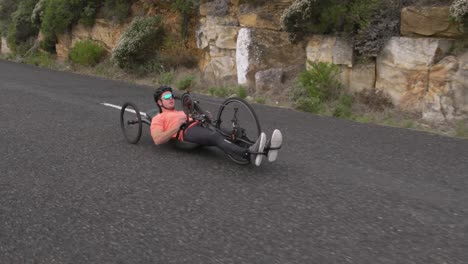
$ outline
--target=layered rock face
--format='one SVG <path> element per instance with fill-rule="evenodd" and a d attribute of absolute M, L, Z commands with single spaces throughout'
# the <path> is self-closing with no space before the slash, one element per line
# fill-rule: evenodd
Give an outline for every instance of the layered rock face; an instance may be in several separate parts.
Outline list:
<path fill-rule="evenodd" d="M 3 37 L 1 38 L 0 47 L 0 54 L 10 54 L 11 52 L 11 50 L 9 48 L 5 37 Z"/>
<path fill-rule="evenodd" d="M 395 105 L 402 110 L 421 114 L 424 119 L 435 123 L 468 118 L 468 52 L 456 57 L 450 54 L 455 39 L 466 38 L 467 34 L 461 31 L 462 27 L 450 20 L 448 7 L 408 7 L 401 10 L 401 36 L 390 39 L 375 60 L 364 63 L 356 63 L 352 40 L 330 35 L 315 35 L 298 44 L 291 44 L 286 33 L 281 30 L 280 18 L 286 8 L 292 4 L 293 0 L 265 1 L 263 5 L 256 6 L 241 4 L 239 0 L 215 0 L 200 5 L 199 12 L 200 16 L 195 34 L 196 46 L 202 55 L 199 64 L 203 81 L 208 85 L 232 85 L 241 84 L 247 86 L 251 95 L 273 96 L 285 98 L 299 72 L 308 66 L 308 61 L 333 63 L 342 67 L 341 82 L 350 92 L 360 92 L 364 90 L 378 90 L 389 96 Z M 70 35 L 61 36 L 57 45 L 57 52 L 60 58 L 66 58 L 70 49 L 78 40 L 91 39 L 101 42 L 110 52 L 116 44 L 125 27 L 113 25 L 99 18 L 92 30 L 79 26 L 75 27 Z M 152 15 L 157 14 L 159 10 L 152 10 Z M 3 42 L 2 53 L 7 50 Z"/>
<path fill-rule="evenodd" d="M 71 48 L 76 44 L 74 43 L 81 41 L 90 39 L 101 43 L 104 48 L 109 52 L 115 47 L 121 35 L 124 31 L 125 25 L 116 24 L 111 22 L 104 19 L 96 19 L 94 26 L 91 28 L 87 28 L 80 24 L 79 24 L 72 29 L 71 33 L 59 36 L 56 46 L 57 57 L 63 60 L 67 58 Z"/>
<path fill-rule="evenodd" d="M 459 37 L 464 34 L 460 30 L 461 28 L 457 24 L 450 20 L 450 15 L 449 6 L 443 7 L 407 7 L 402 9 L 401 16 L 401 36 L 406 36 L 440 37 Z"/>

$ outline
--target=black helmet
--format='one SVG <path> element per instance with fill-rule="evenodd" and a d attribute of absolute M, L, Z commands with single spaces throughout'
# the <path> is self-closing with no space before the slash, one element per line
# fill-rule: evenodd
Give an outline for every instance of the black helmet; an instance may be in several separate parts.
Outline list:
<path fill-rule="evenodd" d="M 172 94 L 172 89 L 171 87 L 166 85 L 161 85 L 163 86 L 158 87 L 155 91 L 153 95 L 154 97 L 155 102 L 157 103 L 157 102 L 160 98 L 163 93 L 167 91 L 170 91 Z"/>

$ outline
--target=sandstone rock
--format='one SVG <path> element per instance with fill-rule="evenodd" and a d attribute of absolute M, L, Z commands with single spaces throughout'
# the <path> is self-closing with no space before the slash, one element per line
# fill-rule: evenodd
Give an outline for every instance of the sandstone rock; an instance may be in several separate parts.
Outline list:
<path fill-rule="evenodd" d="M 414 36 L 437 37 L 458 37 L 464 34 L 457 28 L 463 28 L 457 23 L 450 21 L 450 12 L 448 6 L 438 7 L 420 7 L 412 6 L 403 8 L 401 14 L 401 26 L 400 30 L 402 36 Z"/>
<path fill-rule="evenodd" d="M 199 11 L 201 16 L 224 16 L 228 14 L 229 8 L 229 0 L 217 0 L 203 4 L 200 5 Z"/>
<path fill-rule="evenodd" d="M 242 28 L 239 32 L 237 40 L 237 48 L 236 57 L 238 80 L 239 84 L 244 84 L 255 87 L 255 72 L 273 68 L 281 68 L 299 66 L 303 67 L 306 56 L 304 47 L 300 45 L 294 45 L 289 42 L 287 33 L 268 30 Z"/>
<path fill-rule="evenodd" d="M 224 22 L 212 17 L 208 17 L 200 20 L 200 25 L 196 33 L 196 38 L 197 46 L 200 50 L 209 47 L 210 43 L 215 43 L 219 48 L 234 49 L 236 48 L 236 40 L 239 29 L 238 27 L 220 24 L 216 24 L 219 22 Z"/>
<path fill-rule="evenodd" d="M 255 75 L 255 83 L 256 87 L 255 90 L 264 94 L 269 92 L 276 95 L 280 94 L 282 89 L 283 89 L 282 85 L 284 81 L 284 70 L 281 68 L 273 68 L 275 69 L 270 69 L 263 71 L 258 71 Z"/>
<path fill-rule="evenodd" d="M 436 123 L 448 120 L 453 120 L 455 112 L 454 101 L 454 94 L 451 88 L 451 79 L 458 69 L 459 63 L 457 59 L 453 56 L 448 56 L 430 69 L 429 76 L 429 85 L 428 90 L 424 97 L 424 107 L 422 113 L 424 119 L 431 122 Z"/>
<path fill-rule="evenodd" d="M 70 50 L 72 41 L 72 38 L 70 34 L 66 33 L 59 36 L 57 42 L 55 46 L 56 49 L 57 59 L 63 61 L 67 59 L 69 55 Z"/>
<path fill-rule="evenodd" d="M 374 89 L 375 83 L 375 79 L 376 67 L 375 63 L 370 63 L 366 64 L 358 64 L 353 66 L 351 70 L 350 82 L 349 89 L 352 92 L 356 93 L 360 92 L 364 90 L 370 90 Z"/>
<path fill-rule="evenodd" d="M 443 39 L 429 39 L 398 37 L 393 37 L 386 45 L 377 58 L 376 74 L 376 89 L 380 90 L 389 95 L 395 105 L 404 110 L 411 111 L 421 112 L 423 99 L 428 88 L 428 80 L 430 67 L 439 61 L 447 52 L 451 46 L 451 41 Z"/>
<path fill-rule="evenodd" d="M 86 40 L 91 39 L 98 42 L 101 42 L 107 51 L 111 51 L 115 47 L 121 36 L 124 30 L 125 25 L 115 24 L 109 22 L 103 19 L 96 19 L 93 28 L 87 28 L 83 25 L 79 24 L 74 27 L 72 31 L 72 46 L 78 41 Z"/>
<path fill-rule="evenodd" d="M 458 71 L 455 74 L 452 79 L 451 87 L 453 91 L 454 95 L 454 106 L 457 111 L 455 118 L 461 118 L 468 119 L 468 52 L 465 53 L 458 57 L 459 63 Z"/>
<path fill-rule="evenodd" d="M 276 1 L 269 1 L 264 4 L 257 7 L 247 4 L 240 5 L 238 17 L 241 26 L 244 27 L 258 28 L 261 29 L 281 30 L 280 19 L 285 9 L 289 7 L 294 0 L 280 0 Z"/>
<path fill-rule="evenodd" d="M 339 65 L 346 65 L 349 67 L 351 67 L 353 63 L 353 47 L 351 42 L 345 38 L 341 38 L 334 36 L 315 35 L 309 39 L 306 49 L 307 56 L 307 60 L 314 62 L 326 62 L 333 63 Z"/>
<path fill-rule="evenodd" d="M 211 58 L 210 62 L 206 66 L 203 72 L 205 81 L 219 85 L 223 85 L 229 83 L 234 83 L 237 77 L 236 70 L 236 62 L 234 57 L 228 56 L 218 57 Z"/>
<path fill-rule="evenodd" d="M 12 53 L 8 46 L 7 42 L 5 37 L 3 37 L 1 38 L 0 49 L 0 53 L 3 54 L 10 54 Z"/>

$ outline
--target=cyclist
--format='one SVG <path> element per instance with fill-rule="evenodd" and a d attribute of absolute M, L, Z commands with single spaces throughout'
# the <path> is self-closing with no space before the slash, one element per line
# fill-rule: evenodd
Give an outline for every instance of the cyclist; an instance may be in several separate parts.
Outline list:
<path fill-rule="evenodd" d="M 244 148 L 233 143 L 225 138 L 222 134 L 215 130 L 200 125 L 200 123 L 190 120 L 187 124 L 187 117 L 184 111 L 177 111 L 175 108 L 175 102 L 172 89 L 171 87 L 164 85 L 156 89 L 154 93 L 154 99 L 161 113 L 152 118 L 150 130 L 152 138 L 156 145 L 165 143 L 172 139 L 189 142 L 204 146 L 213 146 L 217 147 L 228 154 L 248 159 L 257 166 L 260 166 L 263 158 L 263 154 L 257 154 L 262 153 L 266 150 L 269 162 L 276 161 L 278 150 L 282 143 L 282 135 L 279 129 L 275 129 L 269 142 L 266 142 L 266 135 L 263 131 L 254 144 L 249 148 Z"/>

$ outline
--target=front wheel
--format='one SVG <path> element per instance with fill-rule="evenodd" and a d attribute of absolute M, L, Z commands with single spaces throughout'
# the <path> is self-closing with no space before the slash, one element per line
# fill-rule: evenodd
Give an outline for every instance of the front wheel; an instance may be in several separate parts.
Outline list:
<path fill-rule="evenodd" d="M 128 143 L 132 144 L 136 144 L 140 139 L 142 132 L 142 124 L 141 115 L 136 105 L 130 102 L 127 102 L 122 106 L 120 116 L 121 128 L 124 135 Z"/>
<path fill-rule="evenodd" d="M 240 98 L 232 97 L 223 102 L 219 109 L 216 122 L 216 128 L 227 138 L 234 143 L 242 147 L 247 148 L 254 144 L 260 135 L 261 131 L 260 123 L 256 114 L 252 107 L 247 102 Z M 229 155 L 230 158 L 236 163 L 244 165 L 249 164 L 249 161 Z"/>

